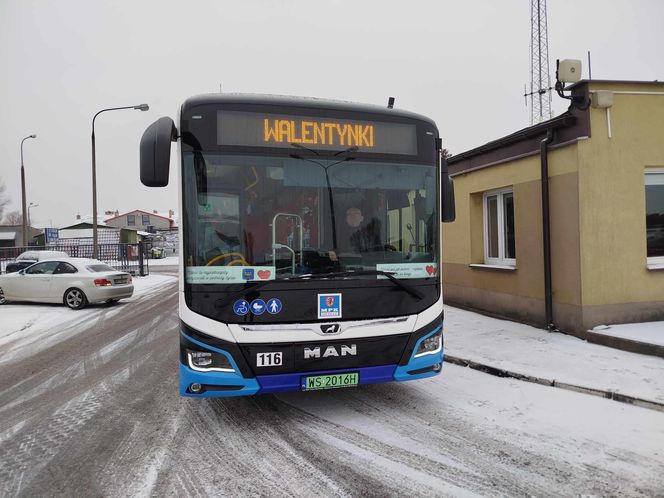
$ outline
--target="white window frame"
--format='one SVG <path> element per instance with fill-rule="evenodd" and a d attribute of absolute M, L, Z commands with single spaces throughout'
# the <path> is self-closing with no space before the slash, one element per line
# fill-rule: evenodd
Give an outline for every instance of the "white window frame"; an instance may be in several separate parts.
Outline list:
<path fill-rule="evenodd" d="M 647 257 L 647 267 L 654 267 L 659 269 L 659 267 L 664 267 L 664 256 L 658 256 L 654 257 Z M 646 177 L 651 174 L 654 175 L 664 175 L 664 168 L 647 168 L 644 172 L 644 209 L 646 200 L 645 195 Z M 647 236 L 647 225 L 646 227 L 646 238 Z"/>
<path fill-rule="evenodd" d="M 505 250 L 506 246 L 504 224 L 504 196 L 511 193 L 514 202 L 514 192 L 512 187 L 485 192 L 483 195 L 483 227 L 484 249 L 484 264 L 494 266 L 516 268 L 516 258 L 509 258 L 505 257 Z M 497 197 L 498 244 L 498 258 L 493 257 L 489 257 L 488 206 L 488 197 Z"/>

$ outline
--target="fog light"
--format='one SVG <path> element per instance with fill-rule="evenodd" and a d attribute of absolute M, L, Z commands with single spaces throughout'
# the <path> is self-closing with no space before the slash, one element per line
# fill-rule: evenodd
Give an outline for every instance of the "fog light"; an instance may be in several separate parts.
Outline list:
<path fill-rule="evenodd" d="M 442 368 L 442 364 L 438 363 L 436 363 L 435 365 L 434 363 L 433 370 L 435 372 L 440 372 Z"/>
<path fill-rule="evenodd" d="M 442 347 L 442 328 L 440 330 L 425 339 L 420 343 L 418 348 L 415 354 L 415 357 L 418 357 L 431 354 L 436 354 L 441 351 Z"/>
<path fill-rule="evenodd" d="M 192 383 L 191 385 L 190 383 L 189 389 L 192 393 L 197 394 L 201 393 L 203 389 L 202 385 L 198 383 Z"/>

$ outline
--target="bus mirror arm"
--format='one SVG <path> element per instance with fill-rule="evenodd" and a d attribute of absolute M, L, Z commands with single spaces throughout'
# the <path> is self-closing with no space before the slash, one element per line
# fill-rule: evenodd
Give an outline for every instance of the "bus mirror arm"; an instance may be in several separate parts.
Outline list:
<path fill-rule="evenodd" d="M 169 177 L 170 154 L 172 142 L 177 140 L 177 130 L 172 119 L 168 117 L 161 117 L 146 129 L 141 139 L 140 146 L 140 177 L 143 184 L 150 187 L 163 187 L 168 185 Z"/>
<path fill-rule="evenodd" d="M 442 152 L 442 141 L 440 138 L 436 138 L 436 152 L 440 167 L 440 173 L 441 187 L 440 191 L 442 199 L 441 214 L 441 221 L 445 223 L 455 221 L 455 201 L 453 180 L 450 176 L 447 161 Z"/>

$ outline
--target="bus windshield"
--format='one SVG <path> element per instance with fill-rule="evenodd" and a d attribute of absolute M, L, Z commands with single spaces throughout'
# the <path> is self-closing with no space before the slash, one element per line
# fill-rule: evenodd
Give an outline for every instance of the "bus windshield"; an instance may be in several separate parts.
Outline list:
<path fill-rule="evenodd" d="M 185 262 L 185 282 L 193 284 L 234 284 L 265 280 L 280 280 L 308 274 L 312 275 L 351 270 L 379 270 L 389 272 L 397 278 L 432 278 L 437 276 L 439 251 L 437 173 L 435 165 L 365 161 L 354 159 L 352 150 L 335 156 L 301 156 L 295 148 L 289 157 L 237 155 L 225 155 L 218 152 L 190 151 L 183 152 L 183 238 Z"/>

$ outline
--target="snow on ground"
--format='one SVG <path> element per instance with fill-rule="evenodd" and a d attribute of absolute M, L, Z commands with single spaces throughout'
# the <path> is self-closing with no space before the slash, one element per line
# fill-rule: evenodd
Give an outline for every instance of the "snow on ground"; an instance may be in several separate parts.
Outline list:
<path fill-rule="evenodd" d="M 179 256 L 175 256 L 169 256 L 164 258 L 158 259 L 149 259 L 148 262 L 149 267 L 158 266 L 179 266 Z"/>
<path fill-rule="evenodd" d="M 586 342 L 575 337 L 557 333 L 550 333 L 545 330 L 518 323 L 489 317 L 468 311 L 445 306 L 445 350 L 447 354 L 515 372 L 602 390 L 608 390 L 653 401 L 664 402 L 664 358 L 632 353 Z"/>
<path fill-rule="evenodd" d="M 91 305 L 81 310 L 72 310 L 62 304 L 28 303 L 10 303 L 0 306 L 0 365 L 22 354 L 32 354 L 44 348 L 67 338 L 88 326 L 90 321 L 105 313 L 108 317 L 122 312 L 123 304 L 147 297 L 157 292 L 161 292 L 164 287 L 177 280 L 176 276 L 153 274 L 145 277 L 133 277 L 134 294 L 131 298 L 122 300 L 117 304 L 110 307 L 104 304 Z"/>
<path fill-rule="evenodd" d="M 505 459 L 492 465 L 495 476 L 487 475 L 486 480 L 516 473 L 514 479 L 523 484 L 531 496 L 566 496 L 593 495 L 593 479 L 579 478 L 577 473 L 590 472 L 598 482 L 626 475 L 639 488 L 658 487 L 651 481 L 664 467 L 664 413 L 617 403 L 601 398 L 488 375 L 447 363 L 440 376 L 393 386 L 378 386 L 328 395 L 316 392 L 309 396 L 298 393 L 278 394 L 280 399 L 320 418 L 346 429 L 346 433 L 364 435 L 355 448 L 343 441 L 329 441 L 351 454 L 355 465 L 367 468 L 376 464 L 384 467 L 384 462 L 366 451 L 367 441 L 376 441 L 390 448 L 399 448 L 450 465 L 447 459 L 458 460 L 476 471 L 486 461 L 485 454 L 500 454 Z M 413 481 L 416 477 L 412 469 L 403 461 L 401 465 L 393 463 L 388 470 Z M 458 435 L 459 445 L 449 448 L 449 437 L 441 438 L 441 432 Z M 429 484 L 441 490 L 441 494 L 459 494 L 432 480 Z M 385 396 L 369 396 L 371 390 L 384 391 Z M 629 489 L 631 485 L 620 481 L 615 488 Z"/>
<path fill-rule="evenodd" d="M 657 345 L 664 346 L 664 321 L 652 322 L 625 324 L 610 325 L 610 326 L 603 325 L 595 327 L 591 332 L 614 337 L 618 337 Z"/>

